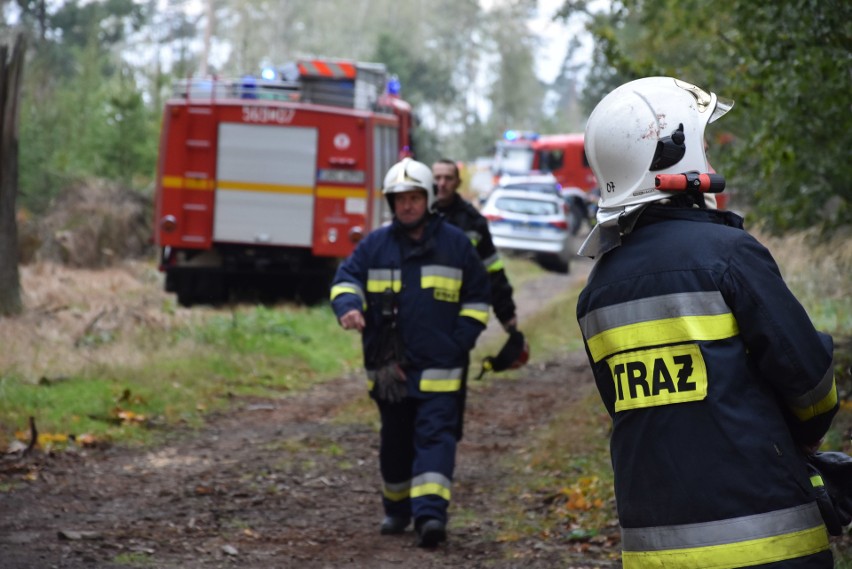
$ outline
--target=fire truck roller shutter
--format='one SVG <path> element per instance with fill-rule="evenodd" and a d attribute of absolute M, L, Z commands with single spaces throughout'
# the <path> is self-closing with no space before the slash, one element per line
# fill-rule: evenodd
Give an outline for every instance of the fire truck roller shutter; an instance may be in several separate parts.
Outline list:
<path fill-rule="evenodd" d="M 261 245 L 311 246 L 314 214 L 318 131 L 314 128 L 222 123 L 219 128 L 214 228 L 214 240 L 219 242 L 250 243 Z"/>
<path fill-rule="evenodd" d="M 378 125 L 375 130 L 373 156 L 373 168 L 374 176 L 373 183 L 375 191 L 370 195 L 374 197 L 372 227 L 376 228 L 391 220 L 393 215 L 385 198 L 382 193 L 382 185 L 385 173 L 399 160 L 399 150 L 398 128 L 394 126 Z"/>

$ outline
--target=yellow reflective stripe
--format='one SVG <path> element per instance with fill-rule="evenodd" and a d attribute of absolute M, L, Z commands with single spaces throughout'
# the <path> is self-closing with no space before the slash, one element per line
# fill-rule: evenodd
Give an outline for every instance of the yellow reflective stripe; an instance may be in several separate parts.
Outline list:
<path fill-rule="evenodd" d="M 438 288 L 455 292 L 461 290 L 462 282 L 461 280 L 449 277 L 437 275 L 423 275 L 421 278 L 421 288 L 425 289 L 428 288 Z"/>
<path fill-rule="evenodd" d="M 432 368 L 423 370 L 420 381 L 420 389 L 424 392 L 447 392 L 458 391 L 461 386 L 461 380 L 464 371 L 463 368 L 440 369 L 436 368 Z"/>
<path fill-rule="evenodd" d="M 461 379 L 421 379 L 420 384 L 420 390 L 424 392 L 452 392 L 460 390 L 461 386 Z"/>
<path fill-rule="evenodd" d="M 504 263 L 502 259 L 498 259 L 490 264 L 486 266 L 487 272 L 491 273 L 496 272 L 505 268 Z"/>
<path fill-rule="evenodd" d="M 412 498 L 421 497 L 427 495 L 436 495 L 441 497 L 448 501 L 450 500 L 452 481 L 444 475 L 438 472 L 426 472 L 414 477 L 411 481 L 411 487 L 410 494 Z"/>
<path fill-rule="evenodd" d="M 340 283 L 333 286 L 330 291 L 330 300 L 332 301 L 342 294 L 353 294 L 359 297 L 362 302 L 362 309 L 367 310 L 367 304 L 362 291 L 358 286 L 352 283 Z"/>
<path fill-rule="evenodd" d="M 836 406 L 838 402 L 838 395 L 836 385 L 833 381 L 832 389 L 829 394 L 815 404 L 805 408 L 792 408 L 793 412 L 799 420 L 804 421 L 812 418 L 818 415 L 828 412 Z"/>
<path fill-rule="evenodd" d="M 349 283 L 342 283 L 332 286 L 330 293 L 330 299 L 333 300 L 341 294 L 348 293 L 354 294 L 359 297 L 363 299 L 363 295 L 359 287 L 353 284 Z"/>
<path fill-rule="evenodd" d="M 401 282 L 397 280 L 392 281 L 388 280 L 367 280 L 367 291 L 371 293 L 380 293 L 385 291 L 386 289 L 391 288 L 395 292 L 399 292 L 401 289 Z"/>
<path fill-rule="evenodd" d="M 824 482 L 822 477 L 820 476 L 822 475 L 814 475 L 810 477 L 810 480 L 813 488 L 824 486 Z"/>
<path fill-rule="evenodd" d="M 728 338 L 738 334 L 737 322 L 731 313 L 707 316 L 687 316 L 648 321 L 622 326 L 603 331 L 587 340 L 589 350 L 596 362 L 614 353 L 627 350 L 681 342 L 718 340 Z"/>
<path fill-rule="evenodd" d="M 401 501 L 410 497 L 411 487 L 411 481 L 407 481 L 402 483 L 385 483 L 383 486 L 383 496 L 392 501 Z"/>
<path fill-rule="evenodd" d="M 314 191 L 314 187 L 304 186 L 296 186 L 277 184 L 261 183 L 240 181 L 224 180 L 219 180 L 217 184 L 218 189 L 247 191 L 273 193 L 281 193 L 301 195 L 313 195 Z"/>
<path fill-rule="evenodd" d="M 428 483 L 420 485 L 411 488 L 411 497 L 414 498 L 421 497 L 427 495 L 437 495 L 450 502 L 451 493 L 450 489 L 444 487 L 436 483 Z"/>
<path fill-rule="evenodd" d="M 489 312 L 486 310 L 477 309 L 473 308 L 464 308 L 459 312 L 460 316 L 467 317 L 471 318 L 480 322 L 486 326 L 489 318 Z"/>
<path fill-rule="evenodd" d="M 623 551 L 622 560 L 624 569 L 694 569 L 731 569 L 775 562 L 802 557 L 829 549 L 828 535 L 825 526 L 824 525 L 782 535 L 733 543 L 699 547 L 654 551 Z"/>
<path fill-rule="evenodd" d="M 829 411 L 834 408 L 838 401 L 838 396 L 834 371 L 834 362 L 833 359 L 826 372 L 818 385 L 802 396 L 787 401 L 788 405 L 799 420 L 805 421 L 818 415 Z"/>

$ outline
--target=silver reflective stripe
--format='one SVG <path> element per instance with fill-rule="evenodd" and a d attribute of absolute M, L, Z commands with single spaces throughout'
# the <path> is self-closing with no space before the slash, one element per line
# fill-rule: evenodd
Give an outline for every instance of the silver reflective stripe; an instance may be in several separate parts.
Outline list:
<path fill-rule="evenodd" d="M 643 322 L 689 316 L 706 316 L 727 314 L 731 312 L 719 291 L 680 293 L 650 297 L 618 304 L 594 310 L 580 319 L 580 327 L 585 338 L 590 338 L 602 332 L 619 327 Z"/>
<path fill-rule="evenodd" d="M 823 524 L 822 518 L 815 502 L 801 506 L 754 515 L 703 523 L 643 528 L 621 528 L 622 544 L 624 552 L 661 551 L 729 544 L 783 535 L 810 529 Z"/>
<path fill-rule="evenodd" d="M 422 267 L 421 272 L 421 277 L 428 277 L 433 276 L 444 277 L 460 281 L 462 280 L 463 273 L 461 269 L 447 266 L 435 265 L 427 265 Z"/>
<path fill-rule="evenodd" d="M 368 280 L 375 281 L 392 281 L 394 277 L 394 273 L 400 274 L 400 270 L 386 269 L 368 269 Z"/>
<path fill-rule="evenodd" d="M 462 376 L 463 368 L 442 369 L 432 368 L 423 370 L 421 380 L 459 380 Z"/>
<path fill-rule="evenodd" d="M 483 264 L 487 267 L 489 267 L 496 262 L 499 261 L 500 257 L 498 253 L 494 253 L 494 254 L 485 259 L 483 259 Z"/>
<path fill-rule="evenodd" d="M 793 407 L 804 409 L 816 406 L 824 400 L 829 395 L 835 387 L 834 362 L 833 358 L 826 372 L 818 385 L 808 392 L 800 397 L 789 399 L 788 404 Z"/>
<path fill-rule="evenodd" d="M 485 303 L 463 303 L 461 306 L 462 311 L 467 310 L 472 310 L 481 311 L 487 313 L 489 309 L 489 304 Z"/>
<path fill-rule="evenodd" d="M 437 484 L 447 489 L 451 489 L 452 483 L 450 479 L 440 473 L 434 472 L 427 472 L 414 477 L 411 481 L 411 487 L 421 486 L 427 484 Z"/>
<path fill-rule="evenodd" d="M 342 281 L 331 287 L 330 298 L 333 300 L 341 294 L 348 293 L 357 295 L 363 303 L 366 302 L 365 296 L 363 290 L 359 284 L 349 281 Z"/>
<path fill-rule="evenodd" d="M 407 492 L 410 488 L 412 484 L 411 480 L 397 483 L 390 483 L 385 481 L 383 484 L 385 490 L 394 493 Z"/>

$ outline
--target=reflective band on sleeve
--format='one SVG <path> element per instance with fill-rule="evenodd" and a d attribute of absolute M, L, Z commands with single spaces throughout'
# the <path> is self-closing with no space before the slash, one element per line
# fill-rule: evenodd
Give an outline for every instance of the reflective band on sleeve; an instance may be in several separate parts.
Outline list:
<path fill-rule="evenodd" d="M 368 269 L 367 292 L 374 293 L 380 293 L 389 288 L 394 292 L 399 292 L 401 289 L 401 272 L 397 269 Z"/>
<path fill-rule="evenodd" d="M 463 371 L 462 367 L 452 369 L 425 369 L 422 373 L 420 381 L 420 390 L 424 392 L 451 392 L 458 391 L 461 387 L 461 380 Z"/>
<path fill-rule="evenodd" d="M 401 501 L 410 497 L 411 489 L 411 480 L 399 483 L 393 483 L 383 482 L 383 496 L 389 500 L 394 501 Z"/>
<path fill-rule="evenodd" d="M 467 303 L 462 305 L 460 313 L 460 316 L 468 317 L 478 321 L 486 326 L 489 318 L 489 305 L 485 303 Z"/>
<path fill-rule="evenodd" d="M 367 374 L 367 382 L 368 392 L 373 390 L 376 380 L 377 374 L 377 370 L 366 370 Z"/>
<path fill-rule="evenodd" d="M 462 285 L 462 270 L 457 268 L 437 265 L 428 265 L 421 268 L 421 286 L 423 289 L 432 288 L 437 288 L 449 291 L 456 292 L 460 290 Z"/>
<path fill-rule="evenodd" d="M 498 253 L 495 253 L 482 261 L 485 266 L 488 273 L 492 273 L 504 269 L 504 264 Z"/>
<path fill-rule="evenodd" d="M 804 421 L 831 410 L 838 403 L 838 396 L 834 372 L 834 362 L 832 361 L 826 373 L 818 385 L 806 394 L 787 402 L 798 419 Z"/>
<path fill-rule="evenodd" d="M 364 309 L 366 309 L 366 301 L 364 293 L 362 289 L 358 284 L 351 282 L 341 282 L 331 288 L 330 295 L 330 300 L 334 300 L 339 295 L 347 293 L 354 294 L 359 297 L 362 302 Z"/>
<path fill-rule="evenodd" d="M 730 569 L 787 560 L 817 553 L 829 549 L 828 535 L 816 503 L 811 503 L 797 507 L 750 516 L 704 523 L 646 528 L 622 528 L 623 562 L 625 569 L 650 568 L 692 569 L 697 568 Z"/>
<path fill-rule="evenodd" d="M 824 486 L 824 482 L 822 477 L 820 476 L 822 475 L 814 475 L 810 477 L 811 485 L 815 488 Z"/>
<path fill-rule="evenodd" d="M 465 232 L 465 234 L 468 238 L 474 247 L 476 247 L 481 239 L 481 235 L 478 231 L 470 230 Z"/>
<path fill-rule="evenodd" d="M 413 498 L 421 497 L 427 495 L 436 495 L 450 502 L 452 482 L 447 477 L 440 473 L 434 472 L 427 472 L 413 478 L 411 482 L 410 496 Z"/>

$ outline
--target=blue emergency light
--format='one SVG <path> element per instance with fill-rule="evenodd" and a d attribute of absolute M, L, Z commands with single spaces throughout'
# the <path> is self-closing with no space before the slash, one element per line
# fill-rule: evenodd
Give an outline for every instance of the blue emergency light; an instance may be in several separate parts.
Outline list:
<path fill-rule="evenodd" d="M 520 131 L 511 129 L 504 132 L 504 139 L 508 141 L 525 140 L 537 140 L 539 136 L 537 132 L 531 131 Z"/>
<path fill-rule="evenodd" d="M 266 67 L 262 69 L 261 76 L 264 80 L 271 81 L 276 79 L 277 74 L 275 69 L 271 67 Z"/>
<path fill-rule="evenodd" d="M 392 95 L 399 96 L 401 92 L 401 83 L 397 75 L 393 74 L 389 78 L 387 86 L 387 90 L 388 94 Z"/>

